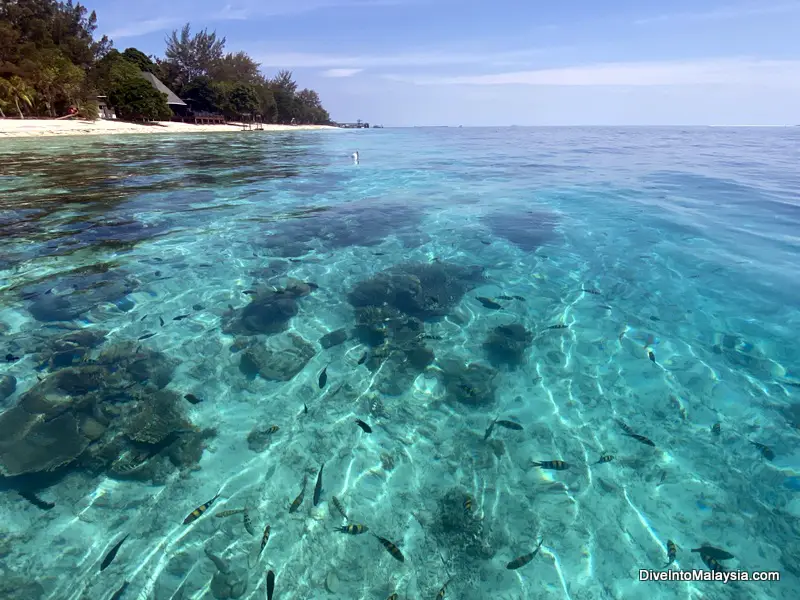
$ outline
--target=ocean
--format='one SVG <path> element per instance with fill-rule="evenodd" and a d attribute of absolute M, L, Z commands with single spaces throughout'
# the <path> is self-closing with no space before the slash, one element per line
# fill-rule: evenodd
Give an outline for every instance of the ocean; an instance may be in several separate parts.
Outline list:
<path fill-rule="evenodd" d="M 3 140 L 0 150 L 0 598 L 27 600 L 267 598 L 267 572 L 273 572 L 275 599 L 670 599 L 760 600 L 800 598 L 800 128 L 597 128 L 436 128 L 98 137 Z M 777 572 L 780 581 L 707 580 Z M 657 571 L 693 580 L 651 581 Z"/>

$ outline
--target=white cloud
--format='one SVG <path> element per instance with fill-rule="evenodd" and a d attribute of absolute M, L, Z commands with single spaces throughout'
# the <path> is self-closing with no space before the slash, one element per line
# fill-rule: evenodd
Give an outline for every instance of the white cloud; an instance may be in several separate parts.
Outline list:
<path fill-rule="evenodd" d="M 264 66 L 294 68 L 355 68 L 359 69 L 379 67 L 421 67 L 443 65 L 471 65 L 494 66 L 527 65 L 537 57 L 552 52 L 557 48 L 543 48 L 506 51 L 471 52 L 443 51 L 435 50 L 418 52 L 381 55 L 338 55 L 295 52 L 255 53 L 254 58 Z"/>
<path fill-rule="evenodd" d="M 800 60 L 762 60 L 746 58 L 726 58 L 686 61 L 612 63 L 477 75 L 428 77 L 422 76 L 384 75 L 386 79 L 422 85 L 482 85 L 486 86 L 507 85 L 557 86 L 676 86 L 722 84 L 740 84 L 752 86 L 773 85 L 788 87 L 800 87 Z"/>
<path fill-rule="evenodd" d="M 322 77 L 337 78 L 342 78 L 351 77 L 363 71 L 363 69 L 357 68 L 332 68 L 334 69 L 329 69 L 321 73 Z"/>
<path fill-rule="evenodd" d="M 635 20 L 634 24 L 643 25 L 671 21 L 708 21 L 737 19 L 767 15 L 786 14 L 800 12 L 800 3 L 775 4 L 771 5 L 765 0 L 762 5 L 743 5 L 720 8 L 706 11 L 671 13 Z"/>
<path fill-rule="evenodd" d="M 119 39 L 139 36 L 158 31 L 169 29 L 176 26 L 180 23 L 183 23 L 181 19 L 163 17 L 159 18 L 128 23 L 120 26 L 107 32 L 108 36 L 113 39 Z"/>

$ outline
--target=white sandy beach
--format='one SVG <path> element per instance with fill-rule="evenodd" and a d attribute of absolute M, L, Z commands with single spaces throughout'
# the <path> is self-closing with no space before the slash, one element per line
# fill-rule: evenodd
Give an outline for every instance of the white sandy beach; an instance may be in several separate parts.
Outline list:
<path fill-rule="evenodd" d="M 79 119 L 62 120 L 30 119 L 0 119 L 0 137 L 37 137 L 71 135 L 149 134 L 189 133 L 194 132 L 242 132 L 241 125 L 199 125 L 175 122 L 159 122 L 146 125 L 112 120 L 104 120 L 90 121 Z M 323 129 L 338 129 L 330 126 L 312 125 L 284 125 L 264 124 L 264 131 L 312 130 Z"/>

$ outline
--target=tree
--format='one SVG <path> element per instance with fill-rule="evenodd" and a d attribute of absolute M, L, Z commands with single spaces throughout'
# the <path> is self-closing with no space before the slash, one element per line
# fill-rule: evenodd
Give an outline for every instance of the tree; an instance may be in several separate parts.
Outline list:
<path fill-rule="evenodd" d="M 139 119 L 166 120 L 170 118 L 172 113 L 166 102 L 166 95 L 155 89 L 142 75 L 139 65 L 127 59 L 125 55 L 113 49 L 98 64 L 96 70 L 96 84 L 99 90 L 106 93 L 109 101 L 121 119 Z"/>
<path fill-rule="evenodd" d="M 171 64 L 175 77 L 170 83 L 176 87 L 182 87 L 198 77 L 204 76 L 208 77 L 223 58 L 223 52 L 226 40 L 225 38 L 217 39 L 216 32 L 208 33 L 206 28 L 191 37 L 190 23 L 186 23 L 179 35 L 177 30 L 173 31 L 170 37 L 166 39 L 167 46 L 165 52 L 166 61 Z"/>
<path fill-rule="evenodd" d="M 218 93 L 210 79 L 205 76 L 198 76 L 189 82 L 181 91 L 182 97 L 190 106 L 193 111 L 200 112 L 219 112 L 218 99 Z"/>
<path fill-rule="evenodd" d="M 12 76 L 10 79 L 0 78 L 0 101 L 7 106 L 13 101 L 20 118 L 24 118 L 20 103 L 29 107 L 33 107 L 33 101 L 34 91 L 18 76 Z"/>
<path fill-rule="evenodd" d="M 209 75 L 215 80 L 236 83 L 244 83 L 256 85 L 263 82 L 263 78 L 259 71 L 260 64 L 257 63 L 244 52 L 240 52 L 234 53 L 229 53 L 220 59 L 211 69 Z"/>
<path fill-rule="evenodd" d="M 156 73 L 156 66 L 149 56 L 146 55 L 138 49 L 132 47 L 127 49 L 121 54 L 125 59 L 134 64 L 142 71 L 153 73 Z"/>

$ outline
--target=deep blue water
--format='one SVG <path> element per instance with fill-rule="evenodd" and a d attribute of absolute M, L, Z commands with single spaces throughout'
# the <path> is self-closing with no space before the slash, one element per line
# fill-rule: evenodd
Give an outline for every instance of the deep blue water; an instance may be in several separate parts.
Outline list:
<path fill-rule="evenodd" d="M 35 139 L 0 142 L 0 475 L 0 598 L 106 599 L 128 582 L 120 598 L 265 598 L 265 571 L 276 573 L 276 599 L 434 598 L 446 583 L 446 598 L 682 599 L 794 599 L 800 591 L 800 166 L 800 128 L 528 128 L 421 129 Z M 720 563 L 728 570 L 778 570 L 780 583 L 639 582 L 639 569 L 664 569 L 669 539 L 678 547 L 671 569 L 708 569 L 697 547 L 711 545 L 735 556 Z M 201 517 L 183 524 L 193 508 L 217 498 Z M 127 534 L 114 560 L 101 572 L 103 557 Z M 517 570 L 507 563 L 536 549 L 539 553 Z M 349 523 L 367 526 L 359 536 L 334 530 Z M 406 560 L 396 560 L 379 538 L 394 543 Z M 313 503 L 315 483 L 324 463 L 320 498 Z M 297 511 L 288 507 L 305 490 Z M 337 496 L 349 520 L 332 503 Z"/>

